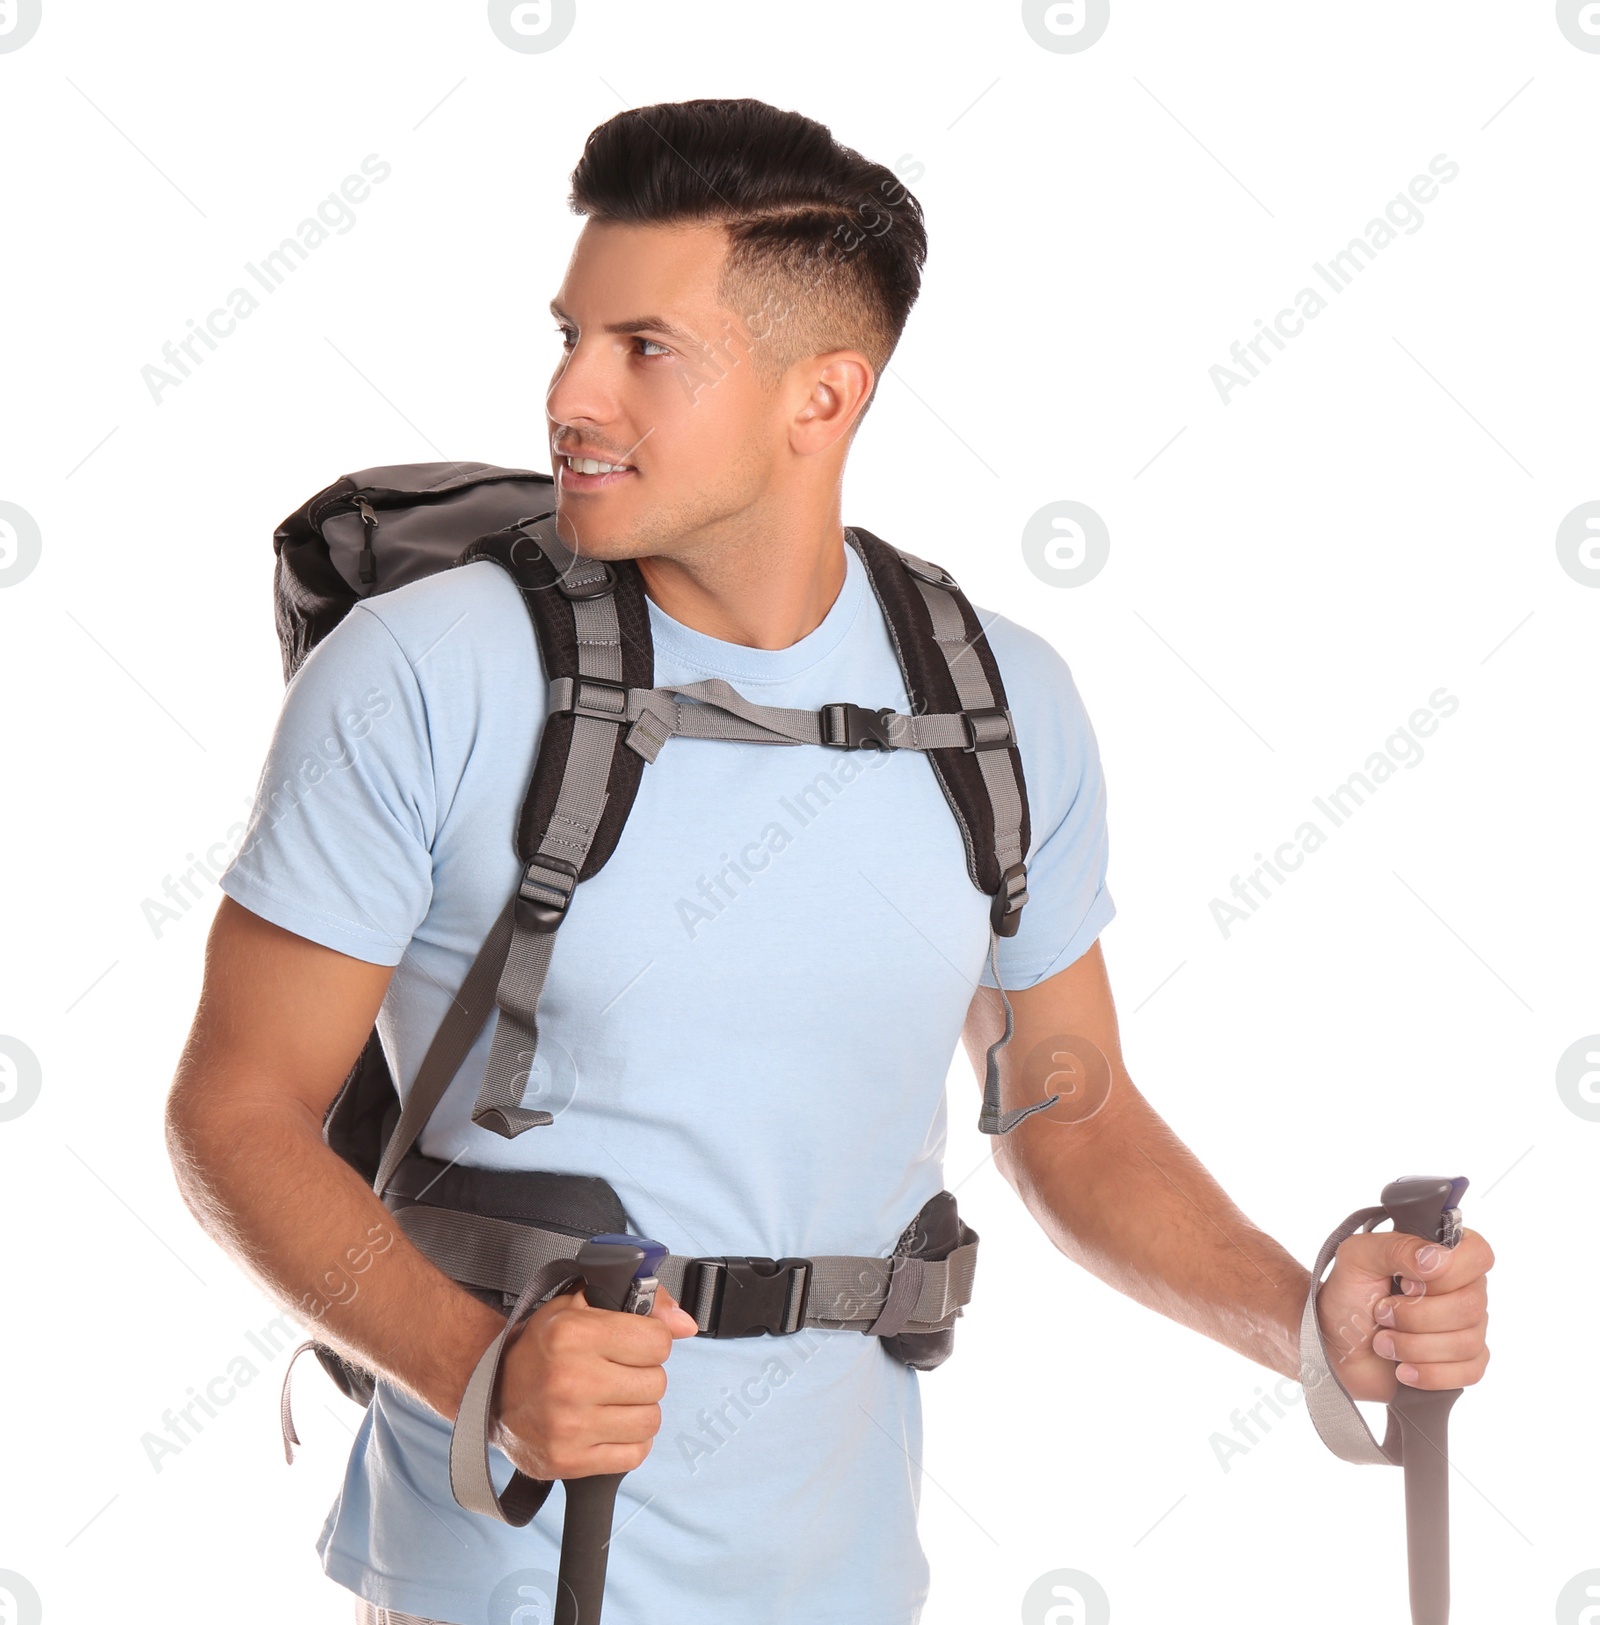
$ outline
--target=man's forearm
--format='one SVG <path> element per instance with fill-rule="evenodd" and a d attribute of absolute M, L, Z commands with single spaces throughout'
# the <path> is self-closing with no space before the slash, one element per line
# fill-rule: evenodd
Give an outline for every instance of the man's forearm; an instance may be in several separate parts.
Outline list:
<path fill-rule="evenodd" d="M 1056 1123 L 1043 1112 L 997 1143 L 996 1164 L 1061 1251 L 1128 1296 L 1286 1376 L 1298 1377 L 1299 1321 L 1311 1280 L 1309 1272 L 1246 1218 L 1121 1071 L 1105 1107 L 1083 1123 Z"/>
<path fill-rule="evenodd" d="M 504 1325 L 503 1317 L 452 1282 L 413 1245 L 361 1176 L 323 1143 L 319 1127 L 302 1107 L 288 1101 L 195 1107 L 169 1112 L 168 1141 L 181 1193 L 202 1226 L 323 1342 L 411 1393 L 451 1421 L 476 1360 Z"/>

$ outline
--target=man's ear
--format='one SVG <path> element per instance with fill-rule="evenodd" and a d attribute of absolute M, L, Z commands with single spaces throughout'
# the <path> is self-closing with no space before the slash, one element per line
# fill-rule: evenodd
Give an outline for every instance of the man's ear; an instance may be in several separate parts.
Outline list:
<path fill-rule="evenodd" d="M 840 350 L 813 357 L 802 374 L 806 392 L 792 419 L 790 435 L 792 448 L 799 454 L 814 454 L 824 451 L 849 434 L 872 392 L 876 380 L 872 366 L 858 350 Z"/>

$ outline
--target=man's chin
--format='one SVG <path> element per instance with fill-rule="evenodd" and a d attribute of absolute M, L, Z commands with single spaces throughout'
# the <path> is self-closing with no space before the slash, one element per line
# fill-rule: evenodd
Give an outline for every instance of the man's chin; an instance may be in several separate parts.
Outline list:
<path fill-rule="evenodd" d="M 637 526 L 609 515 L 603 520 L 597 511 L 598 505 L 583 500 L 568 502 L 557 500 L 557 535 L 574 552 L 597 559 L 612 560 L 635 557 L 639 543 Z"/>

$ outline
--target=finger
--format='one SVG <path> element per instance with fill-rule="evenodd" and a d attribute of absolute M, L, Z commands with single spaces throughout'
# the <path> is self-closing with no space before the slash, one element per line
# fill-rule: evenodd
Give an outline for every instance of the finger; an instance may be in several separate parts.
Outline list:
<path fill-rule="evenodd" d="M 699 1335 L 699 1327 L 693 1316 L 683 1309 L 678 1300 L 664 1287 L 658 1287 L 652 1315 L 665 1321 L 674 1338 Z"/>
<path fill-rule="evenodd" d="M 1465 1387 L 1480 1380 L 1489 1362 L 1489 1351 L 1486 1347 L 1473 1360 L 1414 1366 L 1408 1362 L 1398 1366 L 1395 1372 L 1397 1380 L 1404 1386 L 1427 1390 L 1438 1390 Z"/>
<path fill-rule="evenodd" d="M 1487 1291 L 1480 1281 L 1458 1291 L 1418 1297 L 1395 1295 L 1381 1299 L 1373 1307 L 1373 1317 L 1378 1326 L 1406 1332 L 1443 1332 L 1471 1327 L 1486 1320 Z"/>
<path fill-rule="evenodd" d="M 636 1444 L 616 1445 L 597 1445 L 584 1452 L 578 1466 L 561 1474 L 563 1480 L 605 1474 L 624 1474 L 636 1470 L 648 1455 L 648 1443 L 642 1441 Z"/>
<path fill-rule="evenodd" d="M 1409 1264 L 1396 1269 L 1403 1282 L 1409 1281 L 1418 1285 L 1421 1290 L 1411 1295 L 1421 1296 L 1457 1291 L 1483 1278 L 1494 1262 L 1494 1253 L 1482 1236 L 1473 1231 L 1463 1230 L 1461 1239 L 1455 1248 L 1446 1248 L 1419 1240 Z M 1431 1248 L 1435 1255 L 1429 1264 L 1423 1266 L 1422 1259 L 1428 1256 Z M 1400 1238 L 1405 1242 L 1414 1238 Z"/>
<path fill-rule="evenodd" d="M 638 1444 L 653 1437 L 660 1431 L 662 1420 L 660 1405 L 651 1402 L 632 1404 L 599 1404 L 589 1413 L 593 1444 Z"/>
<path fill-rule="evenodd" d="M 593 1385 L 586 1396 L 590 1404 L 599 1409 L 656 1407 L 663 1396 L 668 1385 L 663 1365 L 638 1366 L 609 1361 L 596 1369 Z"/>
<path fill-rule="evenodd" d="M 1337 1258 L 1348 1270 L 1379 1283 L 1395 1275 L 1422 1285 L 1424 1292 L 1457 1290 L 1483 1275 L 1493 1264 L 1493 1252 L 1478 1233 L 1465 1229 L 1455 1249 L 1401 1232 L 1362 1233 L 1347 1238 L 1338 1249 Z"/>
<path fill-rule="evenodd" d="M 670 1352 L 672 1336 L 682 1335 L 673 1329 L 675 1323 L 657 1312 L 654 1304 L 649 1315 L 624 1314 L 590 1305 L 581 1290 L 573 1296 L 575 1314 L 583 1319 L 578 1346 L 597 1351 L 616 1364 L 631 1366 L 660 1366 Z M 663 1341 L 663 1328 L 670 1334 Z"/>
<path fill-rule="evenodd" d="M 1483 1328 L 1475 1327 L 1466 1329 L 1440 1333 L 1410 1334 L 1381 1330 L 1375 1334 L 1372 1346 L 1373 1352 L 1383 1358 L 1419 1365 L 1469 1361 L 1476 1358 L 1485 1346 Z"/>

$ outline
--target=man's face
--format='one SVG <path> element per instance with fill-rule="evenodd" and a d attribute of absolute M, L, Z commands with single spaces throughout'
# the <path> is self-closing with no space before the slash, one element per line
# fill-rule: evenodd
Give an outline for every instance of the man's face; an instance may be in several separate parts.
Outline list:
<path fill-rule="evenodd" d="M 586 222 L 553 306 L 564 349 L 547 396 L 547 419 L 558 492 L 559 532 L 569 545 L 590 557 L 611 558 L 690 554 L 740 533 L 742 518 L 780 487 L 793 382 L 763 389 L 750 363 L 750 329 L 761 333 L 767 325 L 751 312 L 749 324 L 717 303 L 714 292 L 726 252 L 726 235 L 720 226 L 599 224 Z M 620 473 L 584 474 L 570 466 L 567 452 L 626 467 Z"/>

